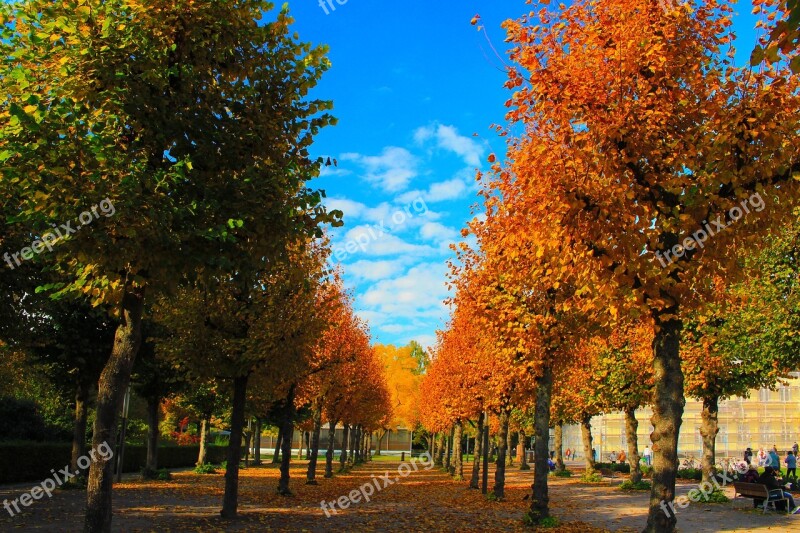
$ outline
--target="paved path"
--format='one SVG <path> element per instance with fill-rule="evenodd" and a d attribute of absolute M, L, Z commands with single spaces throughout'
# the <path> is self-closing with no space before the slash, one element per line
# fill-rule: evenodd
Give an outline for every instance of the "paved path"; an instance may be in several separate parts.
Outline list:
<path fill-rule="evenodd" d="M 242 470 L 240 489 L 240 519 L 226 523 L 218 517 L 222 494 L 223 475 L 198 476 L 190 472 L 179 472 L 171 482 L 146 483 L 127 481 L 115 488 L 113 531 L 136 532 L 165 531 L 396 531 L 401 532 L 476 531 L 530 531 L 521 526 L 533 475 L 531 471 L 520 472 L 514 465 L 508 471 L 506 498 L 503 502 L 490 502 L 477 491 L 467 489 L 467 482 L 454 482 L 438 469 L 427 470 L 421 465 L 405 477 L 399 475 L 399 461 L 372 462 L 311 487 L 303 484 L 305 461 L 294 462 L 291 475 L 294 497 L 284 498 L 275 494 L 278 472 L 274 466 Z M 551 511 L 567 525 L 550 531 L 568 533 L 639 532 L 646 522 L 648 494 L 623 492 L 618 489 L 619 479 L 598 484 L 582 484 L 575 478 L 550 478 Z M 739 499 L 727 504 L 694 504 L 678 512 L 680 533 L 697 532 L 800 532 L 800 515 L 788 516 L 771 512 L 765 515 L 753 508 L 750 500 Z M 52 498 L 36 501 L 19 516 L 9 517 L 0 505 L 0 531 L 30 531 L 77 532 L 81 530 L 85 491 L 57 491 Z M 375 492 L 369 502 L 361 501 L 326 517 L 319 502 L 336 500 L 387 472 L 393 483 Z M 16 498 L 32 484 L 0 489 L 0 501 Z M 678 495 L 686 494 L 695 484 L 681 483 Z"/>

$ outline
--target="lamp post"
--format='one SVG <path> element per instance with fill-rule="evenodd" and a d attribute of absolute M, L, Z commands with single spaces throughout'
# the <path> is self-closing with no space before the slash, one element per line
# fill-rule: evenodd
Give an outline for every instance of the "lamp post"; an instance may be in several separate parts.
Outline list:
<path fill-rule="evenodd" d="M 116 481 L 121 483 L 125 442 L 130 400 L 130 386 L 127 386 L 123 402 L 122 415 L 122 423 L 119 438 L 116 467 Z"/>

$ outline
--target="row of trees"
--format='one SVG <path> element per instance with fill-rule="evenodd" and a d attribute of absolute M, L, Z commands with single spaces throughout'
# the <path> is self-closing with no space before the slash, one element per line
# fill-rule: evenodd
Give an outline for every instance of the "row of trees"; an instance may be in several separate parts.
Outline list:
<path fill-rule="evenodd" d="M 459 246 L 459 262 L 452 265 L 453 314 L 446 330 L 441 333 L 423 390 L 436 401 L 422 419 L 431 430 L 447 432 L 490 411 L 498 421 L 495 494 L 501 496 L 509 421 L 513 413 L 532 413 L 536 460 L 529 520 L 536 524 L 548 516 L 547 466 L 549 430 L 555 426 L 557 447 L 563 422 L 580 422 L 585 430 L 584 456 L 592 469 L 590 417 L 608 411 L 625 411 L 633 475 L 638 478 L 635 408 L 652 406 L 654 472 L 646 532 L 674 531 L 676 517 L 664 513 L 660 504 L 674 500 L 678 439 L 685 396 L 703 400 L 704 475 L 712 476 L 718 400 L 761 386 L 774 386 L 777 379 L 800 364 L 791 348 L 796 337 L 797 227 L 791 224 L 800 195 L 796 179 L 800 173 L 800 78 L 790 70 L 797 51 L 761 42 L 777 59 L 754 69 L 733 66 L 732 2 L 667 4 L 581 1 L 555 7 L 544 1 L 527 16 L 506 23 L 513 62 L 506 87 L 515 91 L 507 104 L 510 126 L 498 130 L 509 139 L 506 159 L 490 156 L 492 172 L 482 178 L 486 219 L 475 219 L 465 232 L 475 234 L 478 247 Z M 787 17 L 778 2 L 759 2 L 763 15 Z"/>
<path fill-rule="evenodd" d="M 175 395 L 202 418 L 204 431 L 221 405 L 230 409 L 231 432 L 222 516 L 236 516 L 239 466 L 247 417 L 276 421 L 283 435 L 280 492 L 288 495 L 291 436 L 300 410 L 310 410 L 315 438 L 307 481 L 314 482 L 321 422 L 344 423 L 354 452 L 362 453 L 372 431 L 386 426 L 392 411 L 385 369 L 336 272 L 331 270 L 324 226 L 341 226 L 342 212 L 327 212 L 321 203 L 325 194 L 306 185 L 319 174 L 322 161 L 310 158 L 308 149 L 319 129 L 334 123 L 329 102 L 307 96 L 329 64 L 325 49 L 296 40 L 287 7 L 270 15 L 273 5 L 265 1 L 200 2 L 176 1 L 25 0 L 0 7 L 3 100 L 0 109 L 0 214 L 6 222 L 0 243 L 9 258 L 0 273 L 0 341 L 5 351 L 19 353 L 45 370 L 75 398 L 74 461 L 84 453 L 89 399 L 96 397 L 91 446 L 115 442 L 122 398 L 129 385 L 148 403 L 148 468 L 157 469 L 158 417 L 161 400 Z M 98 460 L 89 468 L 85 532 L 111 531 L 112 462 Z M 331 445 L 325 472 L 331 474 Z"/>

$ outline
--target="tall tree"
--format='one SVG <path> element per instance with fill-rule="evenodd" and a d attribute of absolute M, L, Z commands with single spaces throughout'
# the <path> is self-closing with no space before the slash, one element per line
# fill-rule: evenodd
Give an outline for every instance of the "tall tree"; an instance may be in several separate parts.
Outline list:
<path fill-rule="evenodd" d="M 307 149 L 317 129 L 330 123 L 329 103 L 305 99 L 328 64 L 323 50 L 295 41 L 286 9 L 267 22 L 261 19 L 273 6 L 264 1 L 204 2 L 189 1 L 78 0 L 54 4 L 47 0 L 27 0 L 2 5 L 2 103 L 0 118 L 3 197 L 15 213 L 14 221 L 38 239 L 35 247 L 58 262 L 61 294 L 78 293 L 114 307 L 119 324 L 113 349 L 100 379 L 92 446 L 113 441 L 118 409 L 141 339 L 141 320 L 146 290 L 159 292 L 189 277 L 251 271 L 250 264 L 275 256 L 288 236 L 316 232 L 318 223 L 328 216 L 317 208 L 322 195 L 305 188 L 304 182 L 318 174 L 318 163 L 309 160 Z M 111 530 L 111 461 L 92 463 L 87 494 L 86 532 Z M 99 219 L 98 206 L 106 218 L 86 227 L 91 211 Z M 52 223 L 66 224 L 60 236 L 53 233 Z"/>
<path fill-rule="evenodd" d="M 681 329 L 687 312 L 706 299 L 711 288 L 706 282 L 717 274 L 738 275 L 733 246 L 759 234 L 754 230 L 776 223 L 797 200 L 797 185 L 793 177 L 800 169 L 798 78 L 785 65 L 757 72 L 732 66 L 725 52 L 732 55 L 731 2 L 723 0 L 663 7 L 662 3 L 633 4 L 624 0 L 578 1 L 549 8 L 544 2 L 528 16 L 506 23 L 514 64 L 506 86 L 515 91 L 509 102 L 508 161 L 495 166 L 504 179 L 497 181 L 496 192 L 518 211 L 548 227 L 545 234 L 565 247 L 548 275 L 561 282 L 567 267 L 584 302 L 614 316 L 631 302 L 655 328 L 652 359 L 655 381 L 653 409 L 654 476 L 646 531 L 673 531 L 677 518 L 662 509 L 674 499 L 678 435 L 682 419 L 684 382 L 679 355 Z"/>

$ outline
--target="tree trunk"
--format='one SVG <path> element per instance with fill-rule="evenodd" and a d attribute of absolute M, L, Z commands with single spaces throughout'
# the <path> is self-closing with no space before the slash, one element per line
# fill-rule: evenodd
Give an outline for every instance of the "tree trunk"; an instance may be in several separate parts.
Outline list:
<path fill-rule="evenodd" d="M 311 455 L 311 432 L 307 431 L 305 432 L 306 450 L 306 458 L 309 459 Z"/>
<path fill-rule="evenodd" d="M 479 415 L 477 423 L 473 460 L 472 474 L 469 487 L 473 489 L 479 489 L 480 487 L 479 482 L 482 447 L 484 420 L 484 414 L 482 411 Z"/>
<path fill-rule="evenodd" d="M 462 448 L 463 424 L 460 419 L 456 421 L 454 431 L 454 475 L 456 480 L 463 480 L 463 452 Z"/>
<path fill-rule="evenodd" d="M 340 472 L 345 470 L 348 458 L 348 446 L 349 432 L 350 428 L 348 424 L 344 424 L 343 428 L 342 447 L 339 462 L 340 460 Z"/>
<path fill-rule="evenodd" d="M 538 523 L 549 516 L 549 509 L 548 478 L 549 473 L 548 458 L 550 415 L 553 381 L 553 369 L 547 364 L 543 369 L 541 377 L 537 379 L 535 413 L 534 417 L 535 439 L 535 450 L 534 481 L 529 516 L 533 523 Z"/>
<path fill-rule="evenodd" d="M 640 458 L 638 450 L 638 438 L 637 434 L 638 426 L 638 421 L 635 415 L 635 408 L 629 407 L 625 409 L 626 436 L 628 447 L 627 457 L 630 468 L 630 482 L 637 483 L 642 480 L 642 474 L 640 464 Z"/>
<path fill-rule="evenodd" d="M 127 287 L 122 299 L 121 310 L 121 321 L 116 331 L 112 352 L 102 371 L 98 385 L 98 392 L 96 414 L 93 430 L 92 449 L 96 450 L 101 447 L 113 446 L 116 436 L 117 414 L 128 386 L 133 365 L 141 343 L 141 323 L 144 301 L 144 288 Z M 85 533 L 111 533 L 112 507 L 113 461 L 111 455 L 106 458 L 99 456 L 97 461 L 93 461 L 90 467 L 87 491 L 87 503 L 84 526 Z"/>
<path fill-rule="evenodd" d="M 513 466 L 513 456 L 512 452 L 513 438 L 513 432 L 509 431 L 507 435 L 507 441 L 506 445 L 507 455 L 507 466 Z"/>
<path fill-rule="evenodd" d="M 555 437 L 554 442 L 556 462 L 556 471 L 562 472 L 566 469 L 563 460 L 563 420 L 558 420 L 555 425 Z"/>
<path fill-rule="evenodd" d="M 372 460 L 372 448 L 373 434 L 371 431 L 368 438 L 367 449 L 367 458 L 370 463 Z"/>
<path fill-rule="evenodd" d="M 204 416 L 204 417 L 201 423 L 200 442 L 200 447 L 197 464 L 198 466 L 205 464 L 206 459 L 207 447 L 206 442 L 208 437 L 208 433 L 209 417 Z"/>
<path fill-rule="evenodd" d="M 581 421 L 581 430 L 584 456 L 584 460 L 586 464 L 586 475 L 593 473 L 596 469 L 596 462 L 593 456 L 593 441 L 591 423 L 591 416 L 585 415 Z"/>
<path fill-rule="evenodd" d="M 488 486 L 488 475 L 489 453 L 489 418 L 488 411 L 484 411 L 485 415 L 484 429 L 482 437 L 483 441 L 482 449 L 483 457 L 482 464 L 483 468 L 482 475 L 482 481 L 481 488 L 482 494 L 487 494 Z"/>
<path fill-rule="evenodd" d="M 356 426 L 354 433 L 353 431 L 351 449 L 353 452 L 353 464 L 357 464 L 361 462 L 360 449 L 361 448 L 360 444 L 361 426 Z"/>
<path fill-rule="evenodd" d="M 499 432 L 497 437 L 498 443 L 498 454 L 496 464 L 495 476 L 493 490 L 494 496 L 499 500 L 504 499 L 504 493 L 507 439 L 509 420 L 509 415 L 507 409 L 502 409 L 499 416 Z"/>
<path fill-rule="evenodd" d="M 439 433 L 439 443 L 437 447 L 437 454 L 435 460 L 435 465 L 443 468 L 444 462 L 445 445 L 444 438 L 444 432 Z"/>
<path fill-rule="evenodd" d="M 449 436 L 446 432 L 444 435 L 445 441 L 445 448 L 446 450 L 445 455 L 444 468 L 447 473 L 452 473 L 451 457 L 452 455 L 452 433 L 453 429 L 451 428 Z"/>
<path fill-rule="evenodd" d="M 256 417 L 255 421 L 255 425 L 253 437 L 253 466 L 259 466 L 262 464 L 261 455 L 261 434 L 262 432 L 261 419 Z"/>
<path fill-rule="evenodd" d="M 221 516 L 226 519 L 231 519 L 237 517 L 238 503 L 238 484 L 239 464 L 241 457 L 242 440 L 245 421 L 245 407 L 248 379 L 249 375 L 234 378 L 230 439 L 226 454 L 227 463 L 225 477 L 225 490 L 223 500 L 223 507 L 221 511 Z"/>
<path fill-rule="evenodd" d="M 251 449 L 252 428 L 253 423 L 252 418 L 248 418 L 246 428 L 243 432 L 244 442 L 244 448 L 245 452 L 244 461 L 245 467 L 249 467 L 249 461 Z"/>
<path fill-rule="evenodd" d="M 644 533 L 669 533 L 674 531 L 677 520 L 672 506 L 675 494 L 675 485 L 677 469 L 677 446 L 684 405 L 683 388 L 683 377 L 679 352 L 682 323 L 676 319 L 663 320 L 660 315 L 655 315 L 656 334 L 653 341 L 655 390 L 653 400 L 653 414 L 651 421 L 654 428 L 650 438 L 653 445 L 654 459 L 651 494 L 648 521 Z M 671 309 L 670 313 L 677 314 L 677 309 Z"/>
<path fill-rule="evenodd" d="M 326 452 L 326 464 L 324 477 L 329 478 L 333 477 L 333 463 L 335 443 L 335 432 L 336 420 L 330 420 L 329 425 L 328 444 Z"/>
<path fill-rule="evenodd" d="M 276 464 L 280 462 L 280 457 L 281 449 L 283 438 L 283 428 L 282 424 L 279 424 L 278 429 L 278 433 L 276 439 L 274 453 L 272 461 L 273 464 Z"/>
<path fill-rule="evenodd" d="M 296 410 L 294 405 L 295 397 L 296 384 L 293 383 L 290 387 L 286 403 L 286 407 L 282 421 L 283 427 L 283 441 L 279 483 L 278 488 L 278 493 L 285 496 L 289 496 L 292 494 L 289 488 L 290 478 L 291 449 L 293 437 L 295 414 Z"/>
<path fill-rule="evenodd" d="M 524 429 L 519 430 L 519 441 L 518 448 L 520 451 L 520 470 L 529 470 L 530 467 L 527 461 L 527 456 L 525 444 L 526 444 L 526 435 Z"/>
<path fill-rule="evenodd" d="M 156 397 L 151 397 L 147 399 L 147 422 L 148 426 L 147 443 L 146 469 L 151 472 L 155 472 L 158 468 L 158 451 L 159 429 L 159 416 L 160 398 Z"/>
<path fill-rule="evenodd" d="M 381 455 L 381 449 L 382 441 L 387 432 L 384 430 L 379 436 L 377 442 L 375 455 Z"/>
<path fill-rule="evenodd" d="M 87 403 L 89 388 L 85 383 L 79 383 L 76 388 L 75 401 L 75 415 L 73 429 L 73 435 L 70 466 L 71 472 L 79 472 L 78 459 L 86 454 L 87 407 Z M 81 472 L 81 476 L 85 476 L 85 472 Z"/>
<path fill-rule="evenodd" d="M 702 467 L 702 481 L 710 483 L 716 474 L 715 461 L 715 440 L 719 431 L 718 422 L 719 406 L 718 408 L 719 396 L 713 396 L 703 399 L 702 420 L 700 432 L 703 442 Z"/>
<path fill-rule="evenodd" d="M 314 409 L 312 417 L 313 421 L 313 430 L 311 434 L 310 445 L 311 447 L 309 457 L 309 462 L 307 472 L 307 485 L 316 485 L 316 469 L 318 457 L 321 427 L 322 409 L 318 404 Z"/>

